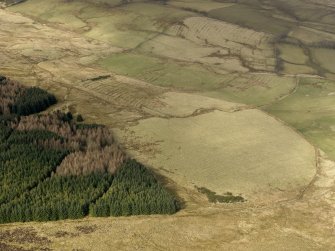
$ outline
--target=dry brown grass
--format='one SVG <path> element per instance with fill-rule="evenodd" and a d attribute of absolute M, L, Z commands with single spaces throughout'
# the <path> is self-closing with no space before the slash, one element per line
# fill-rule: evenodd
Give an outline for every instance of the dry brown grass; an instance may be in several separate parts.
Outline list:
<path fill-rule="evenodd" d="M 184 117 L 152 118 L 140 121 L 138 126 L 130 127 L 123 131 L 115 131 L 121 142 L 126 142 L 126 148 L 131 149 L 131 154 L 140 160 L 158 169 L 162 168 L 162 173 L 175 181 L 180 185 L 190 187 L 205 187 L 222 195 L 227 192 L 237 193 L 254 202 L 259 201 L 286 199 L 296 196 L 300 189 L 307 185 L 315 174 L 315 161 L 314 148 L 299 135 L 269 116 L 257 110 L 247 110 L 235 112 L 225 112 L 214 110 L 204 110 L 203 114 L 194 114 Z M 152 143 L 151 150 L 144 151 L 143 144 Z M 195 110 L 200 107 L 195 106 Z"/>
<path fill-rule="evenodd" d="M 154 250 L 333 250 L 335 241 L 333 233 L 334 205 L 333 193 L 334 185 L 333 162 L 319 155 L 318 162 L 318 174 L 309 185 L 306 176 L 303 178 L 304 191 L 292 189 L 293 194 L 285 194 L 290 200 L 262 205 L 252 201 L 243 204 L 225 205 L 214 205 L 207 202 L 205 196 L 200 194 L 194 189 L 176 181 L 165 178 L 166 185 L 178 194 L 183 200 L 184 209 L 174 216 L 144 216 L 113 218 L 87 218 L 82 220 L 41 223 L 36 222 L 0 225 L 0 234 L 8 235 L 20 229 L 20 239 L 7 237 L 0 240 L 0 248 L 11 250 L 27 249 L 40 250 Z M 61 101 L 57 108 L 83 114 L 87 122 L 96 122 L 119 128 L 136 125 L 140 119 L 158 116 L 160 111 L 171 116 L 189 115 L 200 108 L 213 109 L 213 103 L 196 98 L 200 104 L 187 104 L 188 94 L 186 100 L 160 96 L 167 90 L 121 76 L 114 76 L 108 81 L 102 81 L 95 87 L 92 79 L 109 73 L 96 66 L 89 67 L 80 64 L 82 58 L 98 58 L 114 51 L 107 43 L 88 40 L 73 32 L 41 25 L 19 15 L 0 9 L 0 58 L 3 63 L 0 67 L 1 72 L 28 85 L 39 85 L 55 93 Z M 296 172 L 300 175 L 304 161 L 311 160 L 314 155 L 308 155 L 310 149 L 305 140 L 277 121 L 257 111 L 245 111 L 240 114 L 253 113 L 260 120 L 255 122 L 247 116 L 241 115 L 206 111 L 209 113 L 185 119 L 170 119 L 171 127 L 181 135 L 175 142 L 181 141 L 183 146 L 188 146 L 184 136 L 193 133 L 187 128 L 196 128 L 192 137 L 196 143 L 190 146 L 196 149 L 196 144 L 203 143 L 197 136 L 202 134 L 208 126 L 216 128 L 218 137 L 210 130 L 203 140 L 224 140 L 226 134 L 234 146 L 244 139 L 232 137 L 239 131 L 259 143 L 259 147 L 270 154 L 262 158 L 264 167 L 272 167 L 274 156 L 284 161 L 294 160 L 300 147 L 308 156 L 297 166 Z M 157 131 L 156 137 L 162 134 L 161 128 L 167 128 L 165 119 L 154 118 L 140 122 L 137 128 L 141 128 L 146 121 L 155 121 L 149 128 Z M 148 149 L 154 152 L 162 145 L 169 145 L 171 137 L 164 142 L 155 142 L 151 145 L 149 140 L 143 140 L 147 147 L 142 153 L 152 156 Z M 270 132 L 273 126 L 284 138 L 278 139 L 281 145 L 278 149 L 273 145 L 277 142 L 276 135 Z M 259 132 L 258 137 L 253 136 L 253 132 L 245 133 L 248 127 L 259 131 L 262 127 L 266 132 Z M 221 145 L 214 143 L 215 149 L 206 148 L 208 154 L 212 151 L 222 152 Z M 169 177 L 168 170 L 160 169 L 158 164 L 154 170 Z M 229 125 L 225 133 L 216 120 Z M 213 169 L 220 167 L 221 163 L 211 160 Z M 252 146 L 244 148 L 252 159 Z M 278 173 L 275 170 L 268 175 L 275 180 Z M 175 114 L 175 99 L 181 108 Z M 292 178 L 286 173 L 282 174 L 287 182 Z M 34 242 L 31 238 L 44 239 L 43 243 Z M 244 126 L 236 122 L 236 126 L 232 126 L 235 120 L 242 120 Z M 230 105 L 224 104 L 219 109 L 230 109 Z M 290 158 L 285 159 L 288 148 L 293 150 L 289 154 Z M 172 102 L 171 107 L 164 108 L 164 103 Z M 169 155 L 161 163 L 169 162 Z M 229 157 L 233 162 L 235 154 Z M 31 50 L 35 45 L 39 50 Z M 309 170 L 313 164 L 308 162 Z M 232 117 L 231 121 L 223 117 Z M 30 242 L 23 242 L 26 237 Z M 205 162 L 207 157 L 200 160 Z M 235 153 L 231 147 L 230 152 Z M 185 175 L 190 173 L 187 169 Z"/>

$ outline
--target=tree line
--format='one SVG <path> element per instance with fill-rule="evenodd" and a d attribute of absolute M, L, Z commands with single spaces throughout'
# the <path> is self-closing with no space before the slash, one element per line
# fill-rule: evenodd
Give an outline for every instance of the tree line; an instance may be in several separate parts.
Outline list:
<path fill-rule="evenodd" d="M 44 221 L 68 219 L 76 219 L 85 217 L 89 212 L 89 205 L 102 195 L 109 187 L 112 180 L 112 175 L 105 173 L 97 173 L 84 176 L 53 176 L 40 183 L 35 188 L 19 197 L 0 207 L 0 223 L 35 221 Z"/>
<path fill-rule="evenodd" d="M 56 102 L 55 97 L 47 92 L 38 88 L 26 88 L 17 83 L 0 77 L 0 223 L 23 221 L 41 221 L 82 218 L 88 215 L 97 216 L 112 216 L 146 214 L 168 214 L 176 212 L 179 208 L 176 200 L 156 179 L 146 167 L 134 160 L 130 160 L 114 139 L 108 128 L 100 125 L 94 125 L 78 124 L 71 113 L 56 112 L 51 114 L 30 114 L 40 112 Z M 76 120 L 82 121 L 82 118 Z"/>
<path fill-rule="evenodd" d="M 108 191 L 94 204 L 90 208 L 91 215 L 100 217 L 109 216 L 123 216 L 147 214 L 172 214 L 178 211 L 179 207 L 178 203 L 172 195 L 158 182 L 154 176 L 146 167 L 134 160 L 129 160 L 122 165 L 122 166 L 115 174 L 112 185 Z"/>
<path fill-rule="evenodd" d="M 0 141 L 0 204 L 9 202 L 27 190 L 35 186 L 51 174 L 57 167 L 68 153 L 66 149 L 57 150 L 44 148 L 23 139 L 18 140 L 9 136 L 7 140 Z M 4 132 L 3 128 L 0 127 L 0 132 Z M 33 133 L 34 137 L 39 134 Z M 29 140 L 29 137 L 25 138 Z"/>
<path fill-rule="evenodd" d="M 56 97 L 44 90 L 37 87 L 32 87 L 28 88 L 23 86 L 17 82 L 9 79 L 3 76 L 0 76 L 0 115 L 12 114 L 12 113 L 20 115 L 27 115 L 40 112 L 44 110 L 57 102 Z"/>
<path fill-rule="evenodd" d="M 36 87 L 26 88 L 11 107 L 11 112 L 20 115 L 27 115 L 40 112 L 44 110 L 57 102 L 56 97 L 46 91 Z"/>
<path fill-rule="evenodd" d="M 168 192 L 164 188 L 147 168 L 134 160 L 129 160 L 113 175 L 106 173 L 92 173 L 88 175 L 76 176 L 60 176 L 54 175 L 41 182 L 34 188 L 29 191 L 23 192 L 21 196 L 14 197 L 11 201 L 0 206 L 0 223 L 35 221 L 43 221 L 67 219 L 75 219 L 82 218 L 88 215 L 103 217 L 110 216 L 122 216 L 152 214 L 171 214 L 176 212 L 179 208 L 178 204 L 175 198 Z"/>
<path fill-rule="evenodd" d="M 77 174 L 68 173 L 64 170 L 57 172 L 58 168 L 62 166 L 63 161 L 72 154 L 65 148 L 44 147 L 41 142 L 53 140 L 67 140 L 53 132 L 42 130 L 26 130 L 22 131 L 10 128 L 3 123 L 0 128 L 0 223 L 23 221 L 41 221 L 82 218 L 88 215 L 97 216 L 113 216 L 145 214 L 168 214 L 176 212 L 178 208 L 177 202 L 171 194 L 167 192 L 146 167 L 134 160 L 128 160 L 115 170 L 91 168 L 89 172 Z M 88 161 L 92 166 L 109 157 L 113 160 L 115 151 L 110 147 L 106 147 L 97 158 L 83 152 L 84 157 L 82 160 Z"/>

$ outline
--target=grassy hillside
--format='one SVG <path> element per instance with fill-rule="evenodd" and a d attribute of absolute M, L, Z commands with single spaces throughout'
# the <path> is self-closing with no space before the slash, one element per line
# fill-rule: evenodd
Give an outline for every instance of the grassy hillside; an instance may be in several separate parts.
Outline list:
<path fill-rule="evenodd" d="M 335 71 L 331 58 L 334 50 L 332 45 L 335 40 L 334 27 L 335 21 L 332 17 L 334 10 L 325 3 L 317 4 L 311 1 L 307 3 L 301 0 L 289 1 L 284 0 L 268 1 L 241 1 L 234 3 L 223 1 L 154 1 L 101 1 L 97 2 L 87 1 L 73 1 L 65 3 L 57 0 L 50 1 L 30 0 L 22 4 L 11 7 L 10 10 L 25 14 L 44 22 L 75 31 L 89 38 L 102 41 L 126 49 L 124 53 L 92 58 L 90 62 L 110 72 L 131 77 L 156 85 L 186 91 L 198 92 L 202 95 L 256 106 L 271 105 L 295 92 L 296 84 L 301 77 L 314 78 L 315 74 L 330 80 L 334 79 Z M 302 129 L 290 120 L 284 119 L 292 126 L 299 130 L 314 144 L 333 156 L 328 138 L 334 136 L 332 130 L 320 131 L 320 138 L 311 137 L 308 128 Z M 278 115 L 271 109 L 266 110 L 273 115 Z M 276 77 L 275 72 L 281 75 Z"/>
<path fill-rule="evenodd" d="M 45 250 L 132 250 L 136 249 L 177 250 L 334 250 L 333 218 L 334 212 L 334 110 L 333 88 L 335 75 L 331 58 L 334 48 L 334 5 L 331 0 L 242 0 L 238 1 L 214 0 L 123 1 L 115 0 L 98 0 L 49 1 L 29 0 L 21 4 L 0 11 L 0 72 L 24 83 L 28 86 L 39 86 L 55 94 L 60 102 L 51 108 L 84 115 L 85 122 L 102 124 L 109 128 L 128 154 L 152 168 L 161 182 L 179 196 L 183 209 L 178 214 L 101 218 L 92 215 L 111 215 L 146 213 L 154 207 L 164 212 L 171 209 L 171 203 L 162 203 L 157 206 L 158 199 L 145 203 L 131 204 L 136 196 L 142 201 L 147 199 L 142 191 L 151 180 L 145 170 L 132 163 L 128 167 L 143 171 L 143 182 L 130 175 L 135 192 L 126 197 L 123 191 L 130 183 L 119 178 L 127 175 L 126 169 L 117 177 L 124 151 L 116 148 L 105 127 L 80 125 L 74 127 L 74 118 L 63 116 L 67 123 L 59 122 L 58 116 L 21 116 L 18 132 L 8 127 L 1 131 L 0 139 L 7 142 L 7 137 L 13 132 L 12 140 L 30 140 L 29 145 L 40 146 L 57 154 L 60 149 L 69 151 L 52 173 L 23 195 L 48 199 L 52 193 L 58 196 L 49 200 L 56 205 L 63 196 L 67 207 L 73 207 L 76 216 L 86 214 L 86 218 L 43 223 L 35 222 L 3 224 L 0 228 L 0 249 Z M 41 203 L 35 199 L 30 202 L 23 196 L 17 199 L 17 211 L 23 204 L 30 208 Z M 97 184 L 88 165 L 99 171 L 93 173 L 105 182 Z M 71 185 L 82 180 L 82 195 Z M 82 137 L 69 137 L 69 130 L 83 133 Z M 64 217 L 55 209 L 46 217 Z M 236 200 L 245 202 L 231 204 L 209 203 Z M 23 217 L 31 218 L 32 212 L 21 210 Z M 38 134 L 44 141 L 38 142 L 31 140 Z M 29 127 L 32 121 L 40 127 Z M 151 187 L 160 191 L 155 182 Z M 40 166 L 40 158 L 33 163 Z M 89 139 L 87 133 L 96 135 Z M 70 200 L 78 201 L 72 206 Z M 97 138 L 108 138 L 105 142 Z M 74 191 L 72 198 L 68 190 Z"/>

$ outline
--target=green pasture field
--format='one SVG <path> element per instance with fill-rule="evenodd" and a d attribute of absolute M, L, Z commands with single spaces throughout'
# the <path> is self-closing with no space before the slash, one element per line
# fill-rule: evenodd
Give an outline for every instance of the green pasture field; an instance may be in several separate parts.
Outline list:
<path fill-rule="evenodd" d="M 333 159 L 335 159 L 335 119 L 334 115 L 335 111 L 335 82 L 321 79 L 314 79 L 302 78 L 299 82 L 299 86 L 296 92 L 287 98 L 265 108 L 266 111 L 286 122 L 298 130 L 311 142 L 322 149 L 324 151 Z"/>

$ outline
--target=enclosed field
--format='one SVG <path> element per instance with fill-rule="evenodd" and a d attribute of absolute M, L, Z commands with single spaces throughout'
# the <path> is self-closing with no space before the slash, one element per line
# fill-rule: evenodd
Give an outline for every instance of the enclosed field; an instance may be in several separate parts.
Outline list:
<path fill-rule="evenodd" d="M 163 174 L 180 184 L 191 188 L 195 186 L 200 187 L 205 187 L 220 194 L 228 192 L 239 194 L 255 203 L 255 198 L 269 199 L 288 198 L 297 195 L 302 188 L 309 183 L 315 173 L 315 149 L 298 134 L 264 113 L 254 110 L 247 110 L 238 112 L 230 112 L 215 111 L 196 116 L 188 116 L 184 118 L 154 118 L 143 120 L 136 126 L 128 128 L 124 131 L 119 131 L 120 138 L 130 146 L 137 146 L 130 151 L 138 158 L 159 170 Z"/>
<path fill-rule="evenodd" d="M 308 60 L 308 56 L 306 56 L 302 48 L 300 48 L 300 47 L 287 44 L 283 44 L 279 46 L 279 47 L 281 54 L 282 55 L 280 55 L 282 59 L 290 63 L 301 65 L 302 65 L 306 64 Z"/>
<path fill-rule="evenodd" d="M 210 17 L 229 22 L 239 25 L 243 27 L 247 27 L 255 30 L 260 31 L 266 32 L 272 34 L 279 34 L 287 32 L 294 25 L 289 21 L 273 17 L 270 12 L 260 10 L 256 7 L 244 5 L 234 5 L 229 7 L 213 10 L 208 13 Z"/>
<path fill-rule="evenodd" d="M 230 81 L 226 81 L 221 88 L 211 92 L 205 92 L 205 94 L 211 97 L 218 98 L 234 102 L 244 103 L 249 105 L 260 106 L 271 103 L 275 102 L 283 98 L 288 95 L 295 90 L 296 85 L 296 81 L 294 77 L 280 77 L 274 74 L 246 74 L 242 75 L 237 75 Z"/>
<path fill-rule="evenodd" d="M 327 71 L 331 73 L 335 74 L 335 59 L 334 61 L 335 55 L 335 49 L 330 49 L 320 48 L 318 49 L 313 49 L 312 53 L 314 57 L 318 64 Z"/>
<path fill-rule="evenodd" d="M 64 3 L 59 0 L 53 0 L 49 2 L 38 0 L 33 0 L 21 5 L 13 6 L 12 10 L 34 16 L 47 22 L 53 22 L 61 26 L 79 31 L 90 38 L 112 43 L 112 45 L 127 48 L 133 48 L 160 33 L 170 25 L 194 14 L 185 10 L 180 10 L 167 6 L 149 3 L 136 3 L 128 5 L 113 2 L 100 1 L 100 3 L 84 2 L 73 1 Z M 38 10 L 34 9 L 37 4 L 39 6 Z"/>
<path fill-rule="evenodd" d="M 313 68 L 305 65 L 301 65 L 288 63 L 284 62 L 286 63 L 283 63 L 283 68 L 282 72 L 285 74 L 292 75 L 302 74 L 309 75 L 313 75 L 317 74 L 317 70 L 316 70 Z"/>
<path fill-rule="evenodd" d="M 321 79 L 304 79 L 304 78 L 299 81 L 299 86 L 294 94 L 266 108 L 267 111 L 275 116 L 280 118 L 299 130 L 305 137 L 324 151 L 333 159 L 335 159 L 335 151 L 334 147 L 335 141 L 335 120 L 334 116 L 335 110 L 335 89 L 334 82 Z"/>
<path fill-rule="evenodd" d="M 191 10 L 196 12 L 203 13 L 209 12 L 211 10 L 219 8 L 227 7 L 233 5 L 233 3 L 222 3 L 210 0 L 211 1 L 205 0 L 173 0 L 168 2 L 169 5 L 178 8 L 187 10 Z"/>
<path fill-rule="evenodd" d="M 262 32 L 259 32 L 228 23 L 209 18 L 201 17 L 191 17 L 184 20 L 182 24 L 173 25 L 168 29 L 167 33 L 174 36 L 178 36 L 194 42 L 203 46 L 208 46 L 217 48 L 217 52 L 210 57 L 216 57 L 224 61 L 225 59 L 225 50 L 229 51 L 227 59 L 232 58 L 237 58 L 242 66 L 246 68 L 260 70 L 268 70 L 273 69 L 274 63 L 273 56 L 273 50 L 269 43 L 271 36 Z M 235 71 L 241 71 L 239 68 L 239 64 L 234 64 L 235 67 Z M 221 51 L 223 48 L 223 54 Z M 232 68 L 230 71 L 234 71 Z"/>
<path fill-rule="evenodd" d="M 192 90 L 211 89 L 219 87 L 226 77 L 223 75 L 216 74 L 200 65 L 194 64 L 188 64 L 178 63 L 143 54 L 125 53 L 117 54 L 100 61 L 100 65 L 106 69 L 117 73 L 139 79 L 157 85 L 167 87 L 175 87 L 188 90 Z"/>

